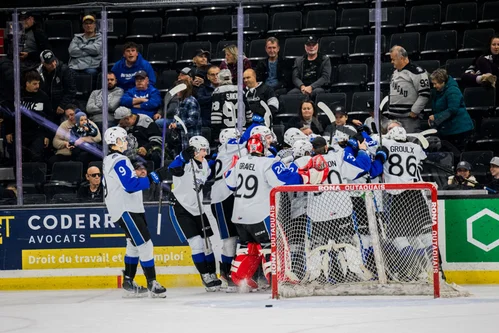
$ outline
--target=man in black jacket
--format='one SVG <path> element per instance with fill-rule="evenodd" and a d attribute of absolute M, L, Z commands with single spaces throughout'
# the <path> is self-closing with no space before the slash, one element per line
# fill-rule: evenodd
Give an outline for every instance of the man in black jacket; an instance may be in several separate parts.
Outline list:
<path fill-rule="evenodd" d="M 44 50 L 40 55 L 41 64 L 38 69 L 41 76 L 41 88 L 49 97 L 54 111 L 49 115 L 49 119 L 58 124 L 60 123 L 60 119 L 63 115 L 65 110 L 69 105 L 74 103 L 77 91 L 73 73 L 68 66 L 57 59 L 52 51 L 48 50 Z"/>
<path fill-rule="evenodd" d="M 268 106 L 272 114 L 271 115 L 272 117 L 276 115 L 279 109 L 279 102 L 275 95 L 274 90 L 263 82 L 257 82 L 255 70 L 251 69 L 247 69 L 243 74 L 243 81 L 245 86 L 244 93 L 247 99 L 249 105 L 254 115 L 265 116 L 265 109 L 262 108 L 260 101 L 264 101 Z"/>
<path fill-rule="evenodd" d="M 277 96 L 286 94 L 289 83 L 290 71 L 284 59 L 278 56 L 280 48 L 278 39 L 274 37 L 270 37 L 266 40 L 265 49 L 268 57 L 258 62 L 255 70 L 256 72 L 258 82 L 262 82 L 272 88 Z"/>
<path fill-rule="evenodd" d="M 43 158 L 44 148 L 48 147 L 51 135 L 49 130 L 42 125 L 43 120 L 40 118 L 47 118 L 47 114 L 51 112 L 51 105 L 48 96 L 39 88 L 41 78 L 37 71 L 31 71 L 26 73 L 25 77 L 26 81 L 25 86 L 21 91 L 21 106 L 28 110 L 30 115 L 23 114 L 21 125 L 21 135 L 23 150 L 23 162 L 42 162 Z M 14 140 L 14 122 L 9 122 L 6 131 L 6 139 L 8 144 L 13 144 Z"/>

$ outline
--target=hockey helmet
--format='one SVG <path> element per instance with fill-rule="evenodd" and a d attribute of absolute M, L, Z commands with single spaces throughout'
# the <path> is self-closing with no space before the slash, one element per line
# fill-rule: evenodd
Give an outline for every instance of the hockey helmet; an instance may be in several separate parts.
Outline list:
<path fill-rule="evenodd" d="M 219 84 L 222 85 L 232 84 L 232 75 L 229 69 L 222 69 L 218 74 L 218 76 L 217 76 Z"/>
<path fill-rule="evenodd" d="M 201 149 L 205 149 L 208 156 L 210 153 L 210 145 L 207 139 L 202 136 L 194 136 L 189 139 L 189 146 L 192 146 L 196 148 L 196 153 L 199 153 Z"/>
<path fill-rule="evenodd" d="M 313 147 L 311 142 L 306 140 L 298 140 L 293 143 L 292 148 L 293 153 L 295 158 L 302 157 L 308 155 L 306 154 L 311 155 Z"/>
<path fill-rule="evenodd" d="M 349 140 L 350 136 L 355 134 L 356 132 L 355 128 L 354 127 L 349 125 L 345 125 L 340 128 L 337 128 L 333 137 L 333 141 L 336 143 L 347 141 Z"/>
<path fill-rule="evenodd" d="M 221 130 L 221 131 L 219 135 L 219 140 L 220 144 L 224 144 L 228 142 L 231 139 L 236 138 L 238 137 L 238 133 L 237 129 L 233 128 L 228 128 Z"/>
<path fill-rule="evenodd" d="M 386 135 L 388 139 L 391 139 L 396 141 L 400 141 L 404 142 L 407 141 L 407 135 L 406 131 L 403 127 L 399 126 L 395 126 L 397 127 L 393 127 Z"/>
<path fill-rule="evenodd" d="M 273 142 L 277 141 L 275 134 L 274 134 L 268 127 L 264 126 L 259 125 L 261 126 L 256 126 L 251 130 L 250 135 L 251 136 L 258 134 L 260 134 L 264 136 L 267 140 L 269 140 L 269 136 L 271 136 L 271 142 Z"/>
<path fill-rule="evenodd" d="M 117 126 L 113 127 L 111 127 L 107 129 L 104 135 L 104 140 L 107 145 L 113 145 L 117 144 L 117 140 L 119 139 L 123 142 L 127 141 L 127 137 L 128 135 L 125 129 L 121 127 Z"/>
<path fill-rule="evenodd" d="M 255 153 L 263 156 L 267 147 L 267 142 L 263 134 L 254 134 L 248 139 L 247 144 L 247 149 L 249 154 L 251 154 Z"/>
<path fill-rule="evenodd" d="M 292 147 L 296 141 L 301 140 L 307 140 L 307 136 L 301 131 L 297 128 L 292 128 L 287 129 L 284 135 L 284 141 L 288 146 Z"/>

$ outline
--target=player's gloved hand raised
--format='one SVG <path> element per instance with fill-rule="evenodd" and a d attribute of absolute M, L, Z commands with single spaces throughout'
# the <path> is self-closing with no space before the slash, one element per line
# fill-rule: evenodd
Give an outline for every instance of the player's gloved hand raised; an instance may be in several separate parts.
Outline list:
<path fill-rule="evenodd" d="M 163 182 L 161 181 L 167 180 L 169 175 L 168 168 L 169 167 L 165 166 L 160 168 L 159 168 L 152 172 L 148 174 L 147 178 L 148 177 L 151 183 L 153 182 L 157 184 Z"/>
<path fill-rule="evenodd" d="M 356 126 L 357 133 L 360 133 L 365 132 L 369 135 L 371 135 L 372 131 L 371 130 L 368 126 L 361 124 L 363 125 L 360 125 Z"/>
<path fill-rule="evenodd" d="M 254 114 L 252 117 L 252 121 L 255 123 L 261 124 L 265 124 L 265 119 L 261 116 Z"/>
<path fill-rule="evenodd" d="M 382 162 L 380 163 L 385 163 L 389 156 L 389 151 L 386 147 L 382 146 L 383 147 L 379 147 L 376 151 L 375 159 L 376 159 Z"/>
<path fill-rule="evenodd" d="M 364 138 L 361 133 L 357 133 L 351 138 L 347 141 L 347 145 L 349 146 L 356 151 L 359 149 L 359 143 L 363 143 L 364 142 Z"/>
<path fill-rule="evenodd" d="M 187 163 L 188 162 L 195 157 L 196 148 L 193 146 L 189 146 L 189 147 L 183 150 L 180 154 L 181 159 L 185 162 Z"/>

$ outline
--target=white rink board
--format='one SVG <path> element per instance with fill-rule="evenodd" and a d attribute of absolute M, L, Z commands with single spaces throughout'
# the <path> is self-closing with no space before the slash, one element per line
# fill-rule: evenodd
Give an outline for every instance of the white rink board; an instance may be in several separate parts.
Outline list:
<path fill-rule="evenodd" d="M 439 299 L 428 297 L 318 297 L 272 300 L 269 294 L 243 294 L 207 293 L 202 288 L 173 289 L 168 291 L 168 299 L 122 299 L 120 290 L 37 291 L 23 292 L 0 292 L 0 332 L 73 333 L 104 332 L 135 333 L 139 332 L 152 333 L 160 332 L 213 333 L 229 332 L 234 333 L 280 333 L 284 332 L 325 333 L 398 333 L 411 332 L 466 333 L 473 332 L 488 333 L 497 332 L 497 316 L 499 312 L 499 286 L 464 286 L 475 295 L 469 298 Z M 273 308 L 266 308 L 265 304 L 272 304 Z"/>

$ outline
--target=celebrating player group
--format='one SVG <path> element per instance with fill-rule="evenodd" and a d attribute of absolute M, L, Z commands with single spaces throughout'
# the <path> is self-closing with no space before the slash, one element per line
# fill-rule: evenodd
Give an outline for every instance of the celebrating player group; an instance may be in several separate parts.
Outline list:
<path fill-rule="evenodd" d="M 169 202 L 169 217 L 180 240 L 189 244 L 195 266 L 207 291 L 245 292 L 266 289 L 271 285 L 270 242 L 270 193 L 273 187 L 285 185 L 360 183 L 376 182 L 403 183 L 420 181 L 420 163 L 426 156 L 420 145 L 409 141 L 405 129 L 396 121 L 391 122 L 382 138 L 365 125 L 351 126 L 338 123 L 329 135 L 322 137 L 297 128 L 289 128 L 284 135 L 284 142 L 278 142 L 272 130 L 264 124 L 265 118 L 255 115 L 242 133 L 232 127 L 220 128 L 217 152 L 211 151 L 209 141 L 201 136 L 193 136 L 181 152 L 169 165 L 152 172 L 145 178 L 137 178 L 130 161 L 123 153 L 128 148 L 126 131 L 118 127 L 109 128 L 104 135 L 111 152 L 104 160 L 105 202 L 113 220 L 124 229 L 127 239 L 123 288 L 129 296 L 166 297 L 166 289 L 157 282 L 154 265 L 153 246 L 145 218 L 141 192 L 153 183 L 160 183 L 170 175 L 173 180 L 172 198 Z M 297 270 L 293 266 L 288 273 L 291 282 L 322 280 L 326 283 L 341 283 L 341 277 L 354 276 L 360 280 L 372 279 L 375 274 L 374 263 L 369 252 L 369 232 L 365 215 L 365 204 L 360 196 L 353 194 L 346 196 L 332 191 L 321 193 L 291 193 L 282 199 L 282 205 L 288 205 L 293 226 L 303 224 L 303 228 L 290 227 L 286 223 L 282 224 L 291 256 L 306 269 Z M 217 224 L 222 241 L 220 272 L 219 276 L 210 238 L 213 232 L 205 212 L 203 189 L 211 184 L 210 207 Z M 330 274 L 320 271 L 313 273 L 314 261 L 321 260 L 322 250 L 327 244 L 349 244 L 338 250 L 337 254 L 344 252 L 343 260 L 336 258 L 338 263 L 329 265 Z M 407 232 L 385 231 L 393 242 L 393 246 L 401 253 L 414 246 L 411 236 L 418 234 L 409 228 L 401 228 Z M 402 192 L 390 194 L 394 211 L 408 209 L 401 204 L 407 199 Z M 147 288 L 137 285 L 134 279 L 139 260 L 147 280 Z M 357 237 L 364 246 L 353 241 Z M 419 243 L 427 242 L 423 236 Z M 351 258 L 361 258 L 360 263 Z M 393 225 L 405 221 L 393 221 Z M 327 278 L 334 273 L 335 279 Z"/>

